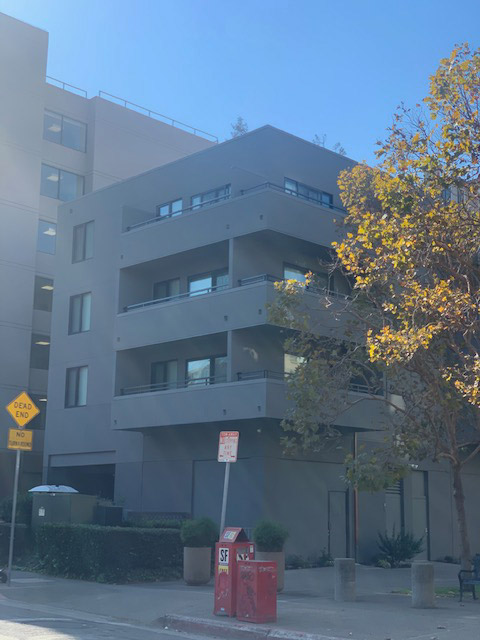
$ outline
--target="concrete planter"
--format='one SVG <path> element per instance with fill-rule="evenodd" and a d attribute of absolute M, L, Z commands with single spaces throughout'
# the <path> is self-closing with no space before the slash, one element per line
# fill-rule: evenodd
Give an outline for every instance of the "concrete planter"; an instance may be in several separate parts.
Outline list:
<path fill-rule="evenodd" d="M 255 559 L 265 561 L 273 561 L 277 563 L 277 591 L 279 592 L 283 590 L 284 586 L 285 559 L 285 555 L 284 551 L 278 552 L 256 551 L 255 554 Z"/>
<path fill-rule="evenodd" d="M 183 573 L 185 582 L 189 585 L 196 586 L 207 584 L 210 580 L 211 576 L 211 547 L 184 547 L 184 566 Z"/>

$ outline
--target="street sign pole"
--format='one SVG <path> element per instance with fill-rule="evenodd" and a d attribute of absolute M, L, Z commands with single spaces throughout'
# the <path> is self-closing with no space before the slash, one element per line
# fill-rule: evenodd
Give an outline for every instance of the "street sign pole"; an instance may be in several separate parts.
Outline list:
<path fill-rule="evenodd" d="M 8 559 L 7 578 L 7 585 L 10 586 L 13 557 L 14 541 L 15 529 L 16 511 L 18 488 L 21 450 L 17 449 L 16 453 L 15 470 L 13 495 L 10 538 Z"/>
<path fill-rule="evenodd" d="M 230 466 L 231 462 L 225 462 L 225 470 L 224 483 L 222 505 L 221 517 L 220 530 L 220 536 L 224 530 L 225 526 L 225 522 L 227 501 L 229 484 Z"/>
<path fill-rule="evenodd" d="M 230 465 L 237 461 L 239 435 L 239 431 L 222 431 L 219 435 L 219 445 L 217 458 L 218 462 L 225 463 L 225 471 L 222 504 L 220 527 L 220 536 L 225 529 L 226 510 L 228 494 L 230 470 Z"/>
<path fill-rule="evenodd" d="M 18 429 L 9 429 L 7 447 L 16 451 L 15 471 L 13 493 L 11 523 L 7 572 L 7 585 L 10 587 L 13 558 L 16 513 L 19 475 L 21 454 L 21 450 L 31 451 L 33 448 L 33 431 L 24 429 L 25 425 L 41 412 L 31 399 L 27 393 L 23 391 L 6 406 L 6 409 L 17 425 Z"/>

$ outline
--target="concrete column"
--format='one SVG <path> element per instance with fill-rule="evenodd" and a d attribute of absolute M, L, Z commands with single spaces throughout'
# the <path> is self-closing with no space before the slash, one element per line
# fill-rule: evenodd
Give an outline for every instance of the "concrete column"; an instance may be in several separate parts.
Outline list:
<path fill-rule="evenodd" d="M 355 563 L 354 559 L 348 558 L 336 558 L 334 561 L 334 596 L 336 601 L 355 601 Z"/>
<path fill-rule="evenodd" d="M 435 608 L 434 578 L 434 567 L 432 563 L 424 562 L 417 562 L 412 564 L 411 568 L 412 586 L 412 607 L 417 608 Z"/>

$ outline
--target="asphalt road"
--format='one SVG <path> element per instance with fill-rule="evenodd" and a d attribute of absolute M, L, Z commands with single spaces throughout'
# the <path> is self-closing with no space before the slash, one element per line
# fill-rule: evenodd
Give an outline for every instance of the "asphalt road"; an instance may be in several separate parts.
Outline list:
<path fill-rule="evenodd" d="M 191 636 L 157 628 L 99 619 L 98 617 L 80 614 L 69 616 L 53 613 L 54 607 L 49 607 L 50 611 L 46 613 L 40 609 L 24 605 L 10 603 L 2 598 L 0 602 L 0 640 L 167 640 L 200 640 L 198 636 Z"/>

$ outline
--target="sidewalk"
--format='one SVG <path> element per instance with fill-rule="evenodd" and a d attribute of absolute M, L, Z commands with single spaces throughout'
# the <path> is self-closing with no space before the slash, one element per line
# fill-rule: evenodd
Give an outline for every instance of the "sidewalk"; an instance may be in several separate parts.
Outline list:
<path fill-rule="evenodd" d="M 333 599 L 333 568 L 286 571 L 285 591 L 278 596 L 278 623 L 264 628 L 253 625 L 238 625 L 252 630 L 247 637 L 266 637 L 269 629 L 282 629 L 291 633 L 281 637 L 300 637 L 292 632 L 315 634 L 320 637 L 360 640 L 405 640 L 409 639 L 468 640 L 479 637 L 480 601 L 473 602 L 470 594 L 466 595 L 464 606 L 451 598 L 438 598 L 436 610 L 415 610 L 411 608 L 409 596 L 391 592 L 404 590 L 410 587 L 410 569 L 389 570 L 357 566 L 357 603 L 336 603 Z M 197 620 L 210 621 L 231 626 L 232 620 L 213 616 L 213 586 L 188 587 L 182 582 L 172 582 L 131 585 L 108 585 L 63 579 L 23 572 L 14 572 L 11 587 L 0 585 L 0 604 L 3 599 L 33 606 L 54 608 L 58 611 L 74 611 L 148 625 L 165 624 L 194 633 L 207 633 Z M 457 587 L 457 566 L 435 563 L 436 587 Z M 178 620 L 186 622 L 183 617 L 196 618 L 185 628 Z M 216 637 L 228 637 L 226 631 L 221 628 Z"/>

